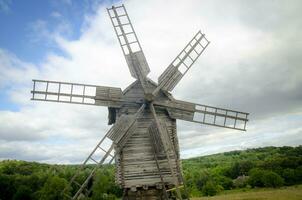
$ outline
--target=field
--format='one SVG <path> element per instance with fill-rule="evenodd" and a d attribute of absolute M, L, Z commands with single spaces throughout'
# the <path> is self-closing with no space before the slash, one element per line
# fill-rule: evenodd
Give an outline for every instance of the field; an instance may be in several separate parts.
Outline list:
<path fill-rule="evenodd" d="M 298 185 L 298 186 L 285 187 L 278 189 L 256 189 L 244 192 L 244 191 L 239 192 L 237 191 L 233 191 L 212 197 L 192 198 L 192 200 L 302 200 L 302 185 Z"/>

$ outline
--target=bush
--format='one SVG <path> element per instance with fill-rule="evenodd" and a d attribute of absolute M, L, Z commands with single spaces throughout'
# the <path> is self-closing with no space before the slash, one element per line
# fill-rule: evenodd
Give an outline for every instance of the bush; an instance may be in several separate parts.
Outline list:
<path fill-rule="evenodd" d="M 202 191 L 203 195 L 208 196 L 213 196 L 217 194 L 218 190 L 217 185 L 211 181 L 207 181 L 205 185 L 203 186 Z"/>
<path fill-rule="evenodd" d="M 38 197 L 39 195 L 40 199 L 47 200 L 56 200 L 60 199 L 64 200 L 67 199 L 62 192 L 68 184 L 66 180 L 62 178 L 55 176 L 50 176 L 45 183 L 41 190 L 38 193 Z M 70 195 L 67 190 L 66 193 L 66 194 Z"/>
<path fill-rule="evenodd" d="M 301 184 L 302 182 L 302 166 L 298 167 L 296 170 L 295 168 L 295 172 L 297 183 Z"/>
<path fill-rule="evenodd" d="M 233 179 L 237 178 L 238 176 L 247 175 L 250 169 L 251 170 L 254 166 L 254 165 L 251 161 L 245 160 L 243 161 L 235 162 L 225 173 L 225 175 Z"/>
<path fill-rule="evenodd" d="M 233 188 L 233 183 L 232 179 L 229 178 L 224 176 L 219 176 L 214 179 L 214 180 L 224 188 L 222 189 L 229 190 Z"/>
<path fill-rule="evenodd" d="M 257 168 L 253 168 L 251 171 L 250 169 L 248 183 L 253 187 L 263 187 L 264 185 L 262 177 L 263 177 L 264 173 L 264 171 Z"/>
<path fill-rule="evenodd" d="M 284 177 L 285 185 L 291 185 L 295 184 L 297 180 L 297 175 L 296 177 L 295 171 L 294 169 L 290 169 L 286 168 L 288 169 L 283 170 L 282 175 L 283 179 Z"/>
<path fill-rule="evenodd" d="M 202 192 L 204 185 L 205 185 L 207 181 L 209 181 L 211 177 L 210 178 L 210 174 L 208 170 L 203 170 L 199 171 L 196 175 L 195 173 L 194 181 L 196 185 L 197 189 L 201 190 Z"/>
<path fill-rule="evenodd" d="M 14 177 L 4 174 L 0 174 L 0 199 L 12 199 L 13 196 L 16 191 L 15 190 L 14 181 Z"/>
<path fill-rule="evenodd" d="M 93 187 L 92 198 L 94 200 L 109 200 L 114 199 L 117 197 L 115 196 L 120 196 L 122 195 L 122 191 L 114 182 L 114 178 L 110 176 L 110 172 L 109 170 L 101 169 L 103 170 L 98 170 L 95 176 L 95 180 L 94 178 L 92 189 Z"/>
<path fill-rule="evenodd" d="M 249 172 L 250 176 L 249 175 L 248 183 L 253 187 L 279 187 L 283 185 L 284 184 L 284 180 L 281 176 L 276 173 L 271 171 L 254 168 Z"/>
<path fill-rule="evenodd" d="M 274 172 L 270 171 L 266 172 L 265 171 L 263 178 L 263 182 L 265 187 L 274 187 L 274 188 L 278 187 L 283 186 L 284 182 L 284 180 L 281 176 Z"/>
<path fill-rule="evenodd" d="M 202 196 L 202 192 L 194 185 L 191 187 L 187 188 L 190 196 L 193 197 L 198 197 Z"/>
<path fill-rule="evenodd" d="M 14 194 L 13 199 L 14 200 L 31 200 L 32 198 L 31 193 L 32 195 L 32 193 L 31 189 L 27 186 L 21 186 L 16 190 L 18 191 Z"/>

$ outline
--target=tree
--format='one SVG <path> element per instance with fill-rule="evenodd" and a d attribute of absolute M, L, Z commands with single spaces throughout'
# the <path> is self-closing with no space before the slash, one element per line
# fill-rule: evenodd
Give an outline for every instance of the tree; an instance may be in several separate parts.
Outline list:
<path fill-rule="evenodd" d="M 294 169 L 290 169 L 288 168 L 284 170 L 283 169 L 282 176 L 284 179 L 285 186 L 286 185 L 292 185 L 296 183 L 297 181 L 297 177 Z"/>
<path fill-rule="evenodd" d="M 32 190 L 27 186 L 23 185 L 19 187 L 13 197 L 13 200 L 31 200 L 32 198 Z"/>
<path fill-rule="evenodd" d="M 225 175 L 233 179 L 237 178 L 239 176 L 247 175 L 250 169 L 251 169 L 255 166 L 254 165 L 251 161 L 247 160 L 242 160 L 244 161 L 235 162 L 225 173 Z"/>
<path fill-rule="evenodd" d="M 104 169 L 97 171 L 93 184 L 92 189 L 93 189 L 92 198 L 94 200 L 113 200 L 117 197 L 115 196 L 121 196 L 122 194 L 122 192 L 114 182 L 113 173 L 114 172 L 109 170 L 111 169 Z"/>
<path fill-rule="evenodd" d="M 52 176 L 48 178 L 41 190 L 40 190 L 38 195 L 40 200 L 63 200 L 68 199 L 62 192 L 65 188 L 68 185 L 66 180 L 57 176 Z M 66 190 L 65 194 L 70 195 L 68 190 L 67 192 Z"/>
<path fill-rule="evenodd" d="M 284 181 L 282 177 L 276 173 L 271 171 L 258 169 L 259 168 L 254 168 L 248 173 L 250 174 L 248 182 L 253 187 L 279 187 L 283 185 L 284 183 Z"/>
<path fill-rule="evenodd" d="M 232 189 L 233 185 L 233 183 L 232 179 L 229 178 L 224 176 L 218 176 L 214 178 L 215 182 L 216 182 L 224 188 L 222 189 L 228 190 Z"/>
<path fill-rule="evenodd" d="M 202 193 L 206 196 L 213 196 L 217 194 L 218 193 L 218 189 L 216 184 L 215 183 L 211 181 L 207 181 L 205 185 L 204 185 L 202 189 Z"/>
<path fill-rule="evenodd" d="M 270 171 L 266 171 L 264 174 L 263 178 L 262 176 L 263 183 L 265 187 L 272 187 L 276 188 L 277 187 L 283 186 L 284 182 L 284 180 L 281 176 L 274 172 Z"/>
<path fill-rule="evenodd" d="M 248 183 L 253 187 L 263 187 L 264 185 L 262 177 L 263 177 L 264 173 L 264 171 L 257 168 L 254 168 L 249 171 L 249 176 Z"/>
<path fill-rule="evenodd" d="M 12 199 L 14 192 L 15 194 L 15 189 L 14 184 L 13 177 L 4 174 L 0 174 L 0 199 Z"/>
<path fill-rule="evenodd" d="M 194 176 L 194 181 L 196 185 L 196 187 L 200 190 L 202 190 L 204 185 L 205 185 L 207 181 L 211 179 L 210 174 L 211 173 L 207 170 L 202 170 L 197 172 L 195 178 Z"/>
<path fill-rule="evenodd" d="M 295 170 L 296 180 L 297 178 L 297 183 L 301 184 L 302 182 L 302 166 L 301 166 L 296 169 Z"/>

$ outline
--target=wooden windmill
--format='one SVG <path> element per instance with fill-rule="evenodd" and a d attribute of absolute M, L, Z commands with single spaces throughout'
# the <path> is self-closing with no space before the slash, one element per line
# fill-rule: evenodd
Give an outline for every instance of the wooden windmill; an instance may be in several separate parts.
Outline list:
<path fill-rule="evenodd" d="M 244 131 L 246 127 L 248 113 L 182 101 L 174 99 L 170 93 L 210 43 L 200 30 L 189 42 L 160 76 L 157 84 L 147 77 L 150 70 L 142 49 L 124 6 L 113 6 L 107 10 L 131 74 L 136 80 L 123 91 L 119 88 L 83 84 L 38 80 L 33 80 L 32 100 L 47 101 L 104 106 L 108 106 L 109 114 L 109 125 L 112 125 L 110 129 L 96 146 L 82 165 L 81 169 L 91 162 L 96 164 L 94 168 L 84 182 L 77 182 L 77 172 L 70 181 L 70 185 L 79 188 L 69 199 L 77 199 L 88 192 L 87 186 L 99 166 L 109 162 L 115 161 L 116 169 L 116 181 L 124 190 L 124 199 L 169 199 L 169 190 L 176 190 L 177 198 L 181 199 L 179 188 L 183 183 L 181 172 L 179 149 L 176 127 L 176 119 Z M 106 149 L 105 144 L 109 144 Z M 96 153 L 102 151 L 100 155 Z"/>

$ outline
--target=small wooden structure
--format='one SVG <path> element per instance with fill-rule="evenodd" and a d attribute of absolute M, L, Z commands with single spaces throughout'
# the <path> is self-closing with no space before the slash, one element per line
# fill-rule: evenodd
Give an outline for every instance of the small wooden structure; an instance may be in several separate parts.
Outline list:
<path fill-rule="evenodd" d="M 179 147 L 176 128 L 176 119 L 239 130 L 245 130 L 248 113 L 182 101 L 174 99 L 170 93 L 210 43 L 200 31 L 189 42 L 158 79 L 158 83 L 154 82 L 147 77 L 150 70 L 142 49 L 124 6 L 124 5 L 108 8 L 107 10 L 130 71 L 131 75 L 137 80 L 123 91 L 119 88 L 83 84 L 38 80 L 33 80 L 32 100 L 60 102 L 103 106 L 107 106 L 109 111 L 108 120 L 109 125 L 113 124 L 110 129 L 96 146 L 82 165 L 82 168 L 91 162 L 96 164 L 94 168 L 84 182 L 80 183 L 77 180 L 78 173 L 74 175 L 69 184 L 79 188 L 69 199 L 78 199 L 84 195 L 89 195 L 91 191 L 86 187 L 100 165 L 115 161 L 116 167 L 116 181 L 124 190 L 124 199 L 170 199 L 169 191 L 175 190 L 177 199 L 182 199 L 179 188 L 183 183 L 180 164 Z"/>

